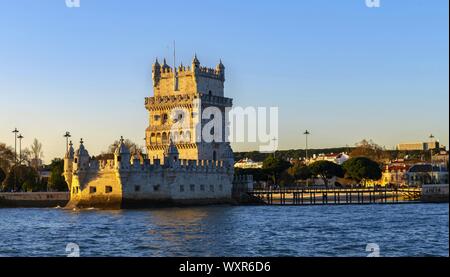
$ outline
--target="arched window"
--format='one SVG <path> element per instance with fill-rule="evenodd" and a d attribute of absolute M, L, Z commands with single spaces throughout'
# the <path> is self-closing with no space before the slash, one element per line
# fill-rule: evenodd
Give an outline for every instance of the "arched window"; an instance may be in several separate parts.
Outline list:
<path fill-rule="evenodd" d="M 167 123 L 168 117 L 168 116 L 165 112 L 162 116 L 162 124 L 163 124 Z"/>
<path fill-rule="evenodd" d="M 178 141 L 181 142 L 186 142 L 183 131 L 180 131 L 179 134 Z"/>
<path fill-rule="evenodd" d="M 163 132 L 162 135 L 162 144 L 164 144 L 168 143 L 168 137 L 166 132 Z"/>
<path fill-rule="evenodd" d="M 184 138 L 185 138 L 185 142 L 190 143 L 191 141 L 191 134 L 189 130 L 188 129 L 185 133 Z"/>
<path fill-rule="evenodd" d="M 155 144 L 156 142 L 156 137 L 155 133 L 151 133 L 150 140 L 150 144 Z"/>
<path fill-rule="evenodd" d="M 162 134 L 158 133 L 156 135 L 156 144 L 160 144 L 161 142 L 161 135 Z"/>

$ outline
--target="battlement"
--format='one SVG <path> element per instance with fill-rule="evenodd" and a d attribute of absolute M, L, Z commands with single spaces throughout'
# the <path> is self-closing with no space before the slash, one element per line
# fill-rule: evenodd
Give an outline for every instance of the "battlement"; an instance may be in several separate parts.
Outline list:
<path fill-rule="evenodd" d="M 193 68 L 189 66 L 185 66 L 181 65 L 174 70 L 172 66 L 166 65 L 168 66 L 162 67 L 158 72 L 157 68 L 153 63 L 154 73 L 159 73 L 161 78 L 174 78 L 175 72 L 177 77 L 181 77 L 197 75 L 202 75 L 200 76 L 207 77 L 221 79 L 224 72 L 219 67 L 215 68 L 212 68 L 201 66 L 197 68 Z"/>
<path fill-rule="evenodd" d="M 102 160 L 97 160 L 93 159 L 82 169 L 77 170 L 73 173 L 80 173 L 115 172 L 119 173 L 128 171 L 133 172 L 140 172 L 144 173 L 155 172 L 160 172 L 164 170 L 168 170 L 174 172 L 193 172 L 216 173 L 223 173 L 233 169 L 232 167 L 226 165 L 223 160 L 196 160 L 180 159 L 171 163 L 161 163 L 160 159 L 154 159 L 153 162 L 149 159 L 133 159 L 128 163 L 119 162 L 118 164 L 114 159 Z"/>
<path fill-rule="evenodd" d="M 168 108 L 183 107 L 183 106 L 190 107 L 194 104 L 194 101 L 200 100 L 204 104 L 219 106 L 230 107 L 232 106 L 232 99 L 225 97 L 206 94 L 202 93 L 196 94 L 191 94 L 187 94 L 167 95 L 148 97 L 145 98 L 145 105 L 146 109 L 150 111 L 159 109 L 162 107 Z"/>
<path fill-rule="evenodd" d="M 162 65 L 156 60 L 152 67 L 152 76 L 154 92 L 155 95 L 166 95 L 175 94 L 178 92 L 200 93 L 199 92 L 207 93 L 212 87 L 215 95 L 223 96 L 223 84 L 225 80 L 225 68 L 221 61 L 215 68 L 210 68 L 200 65 L 200 63 L 196 56 L 195 56 L 190 67 L 182 64 L 175 68 L 172 67 L 167 64 L 165 58 Z"/>

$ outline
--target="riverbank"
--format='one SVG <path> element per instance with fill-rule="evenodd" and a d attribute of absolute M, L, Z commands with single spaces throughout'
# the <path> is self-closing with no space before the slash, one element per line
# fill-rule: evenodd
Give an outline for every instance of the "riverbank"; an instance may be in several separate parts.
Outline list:
<path fill-rule="evenodd" d="M 14 193 L 0 193 L 0 208 L 13 207 L 34 207 L 38 208 L 51 207 L 58 207 L 56 206 L 64 207 L 68 203 L 69 199 L 69 192 L 16 192 Z"/>

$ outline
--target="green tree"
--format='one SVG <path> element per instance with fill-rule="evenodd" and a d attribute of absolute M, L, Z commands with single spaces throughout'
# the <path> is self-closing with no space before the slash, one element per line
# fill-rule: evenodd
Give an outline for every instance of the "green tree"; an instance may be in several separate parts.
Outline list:
<path fill-rule="evenodd" d="M 291 166 L 291 164 L 287 161 L 280 158 L 277 158 L 272 156 L 268 156 L 263 162 L 263 166 L 262 167 L 264 171 L 265 171 L 267 175 L 271 176 L 272 180 L 274 184 L 277 184 L 277 182 L 281 176 L 281 174 Z"/>
<path fill-rule="evenodd" d="M 323 180 L 325 185 L 328 186 L 328 179 L 330 179 L 334 177 L 344 177 L 344 172 L 341 166 L 335 163 L 328 161 L 318 161 L 308 166 L 313 176 L 318 176 Z"/>
<path fill-rule="evenodd" d="M 382 171 L 379 164 L 371 159 L 364 157 L 355 157 L 357 158 L 352 158 L 344 162 L 343 166 L 345 173 L 347 177 L 356 181 L 360 184 L 361 180 L 364 184 L 366 180 L 376 180 L 380 179 L 382 175 Z"/>
<path fill-rule="evenodd" d="M 23 165 L 18 165 L 12 167 L 5 180 L 2 185 L 2 189 L 6 191 L 10 191 L 14 189 L 17 191 L 38 191 L 43 189 L 39 181 L 39 176 L 37 171 L 32 167 L 27 166 Z"/>
<path fill-rule="evenodd" d="M 355 148 L 350 152 L 350 156 L 353 157 L 364 157 L 377 161 L 389 160 L 390 156 L 390 154 L 386 151 L 379 145 L 370 140 L 363 139 L 361 142 L 357 143 Z"/>
<path fill-rule="evenodd" d="M 0 168 L 4 168 L 2 169 L 6 172 L 8 172 L 11 167 L 14 163 L 15 154 L 14 153 L 14 149 L 10 147 L 3 143 L 0 143 Z"/>
<path fill-rule="evenodd" d="M 63 175 L 64 169 L 64 160 L 58 158 L 54 158 L 56 159 L 53 159 L 50 165 L 51 174 L 48 183 L 49 189 L 53 191 L 66 191 L 68 190 L 68 186 Z"/>
<path fill-rule="evenodd" d="M 2 184 L 6 177 L 6 174 L 4 170 L 0 167 L 0 185 Z"/>
<path fill-rule="evenodd" d="M 311 178 L 312 175 L 310 170 L 308 166 L 298 163 L 297 163 L 288 169 L 288 173 L 293 177 L 298 180 L 298 179 L 302 180 L 306 180 L 310 178 Z"/>

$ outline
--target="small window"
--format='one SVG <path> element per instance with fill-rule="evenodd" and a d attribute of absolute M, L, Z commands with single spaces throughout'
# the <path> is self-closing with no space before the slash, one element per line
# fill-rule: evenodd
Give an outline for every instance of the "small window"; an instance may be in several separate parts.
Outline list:
<path fill-rule="evenodd" d="M 112 189 L 113 191 L 112 187 L 113 186 L 105 186 L 105 193 L 112 193 Z"/>
<path fill-rule="evenodd" d="M 205 191 L 205 185 L 200 185 L 200 189 L 201 191 Z"/>
<path fill-rule="evenodd" d="M 160 185 L 158 184 L 156 185 L 154 185 L 153 188 L 154 191 L 159 191 L 160 189 Z"/>
<path fill-rule="evenodd" d="M 137 184 L 134 188 L 134 189 L 135 192 L 139 192 L 140 190 L 140 186 L 138 185 Z"/>
<path fill-rule="evenodd" d="M 213 192 L 214 192 L 214 185 L 210 185 L 210 191 Z"/>
<path fill-rule="evenodd" d="M 78 161 L 76 157 L 74 160 L 74 163 L 78 163 L 76 162 Z"/>
<path fill-rule="evenodd" d="M 92 186 L 90 186 L 89 189 L 89 193 L 91 194 L 96 193 L 96 187 Z"/>
<path fill-rule="evenodd" d="M 191 192 L 195 191 L 195 185 L 193 184 L 190 185 L 190 190 Z"/>
<path fill-rule="evenodd" d="M 180 192 L 184 192 L 184 185 L 180 185 Z"/>
<path fill-rule="evenodd" d="M 210 95 L 212 95 L 212 91 L 210 89 L 208 93 Z"/>
<path fill-rule="evenodd" d="M 223 189 L 223 185 L 221 183 L 219 186 L 219 191 L 222 191 Z"/>
<path fill-rule="evenodd" d="M 168 115 L 167 114 L 163 114 L 162 119 L 162 123 L 165 124 L 166 123 L 168 119 Z"/>

